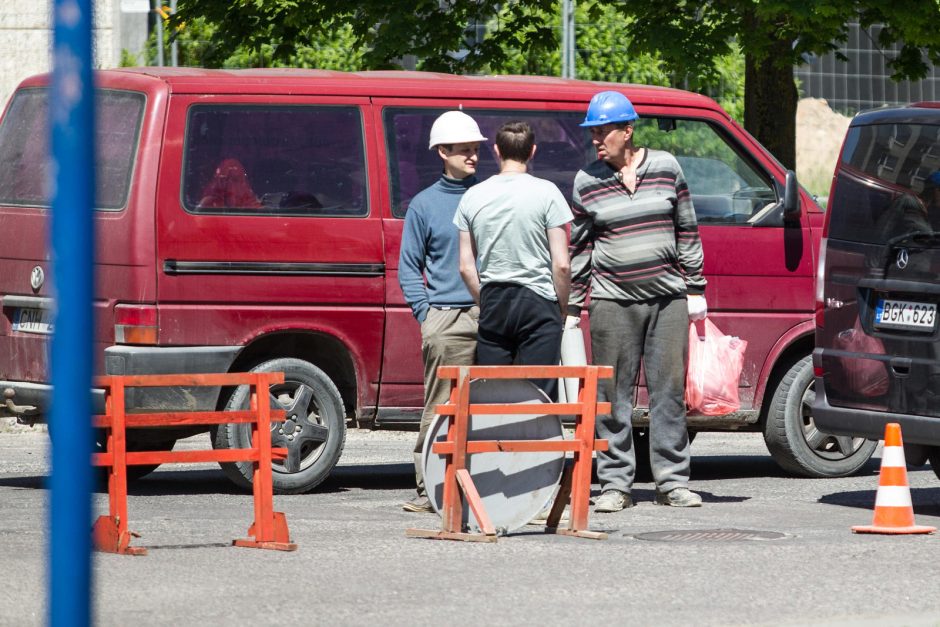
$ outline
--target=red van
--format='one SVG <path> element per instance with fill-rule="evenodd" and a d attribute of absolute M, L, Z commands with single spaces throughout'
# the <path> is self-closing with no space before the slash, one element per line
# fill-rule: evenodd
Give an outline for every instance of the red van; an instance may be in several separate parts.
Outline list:
<path fill-rule="evenodd" d="M 576 170 L 595 157 L 587 134 L 578 127 L 591 95 L 602 89 L 622 89 L 641 115 L 635 132 L 640 144 L 674 152 L 686 173 L 699 219 L 712 317 L 723 331 L 750 342 L 740 385 L 742 411 L 722 418 L 690 416 L 692 430 L 762 430 L 775 460 L 798 475 L 827 476 L 850 474 L 868 459 L 875 445 L 863 439 L 833 438 L 816 430 L 812 417 L 813 279 L 823 213 L 783 167 L 711 99 L 676 89 L 583 82 L 546 77 L 465 77 L 409 72 L 344 73 L 312 70 L 218 70 L 147 68 L 100 71 L 97 78 L 97 201 L 96 370 L 108 374 L 224 372 L 263 369 L 284 371 L 288 382 L 272 392 L 272 402 L 288 410 L 288 421 L 274 430 L 274 441 L 292 452 L 275 470 L 275 488 L 281 493 L 308 491 L 327 477 L 341 455 L 347 423 L 369 426 L 418 421 L 422 399 L 421 336 L 398 287 L 397 267 L 403 219 L 411 197 L 439 177 L 439 161 L 426 145 L 431 123 L 442 111 L 461 108 L 473 116 L 488 137 L 506 119 L 526 119 L 536 131 L 539 150 L 532 171 L 569 193 Z M 25 422 L 42 421 L 48 403 L 47 350 L 53 304 L 47 238 L 46 157 L 48 75 L 24 80 L 12 98 L 0 123 L 0 299 L 0 387 L 4 392 L 3 413 Z M 242 389 L 138 389 L 127 398 L 130 410 L 234 408 L 247 402 Z M 132 434 L 138 446 L 168 448 L 190 432 L 151 430 Z M 248 431 L 232 424 L 213 433 L 216 447 L 232 447 L 249 438 Z M 645 388 L 639 382 L 635 424 L 641 437 L 647 421 Z M 482 179 L 498 171 L 490 146 L 484 146 L 478 170 Z M 247 484 L 251 474 L 245 466 L 229 465 L 225 471 L 238 483 Z"/>

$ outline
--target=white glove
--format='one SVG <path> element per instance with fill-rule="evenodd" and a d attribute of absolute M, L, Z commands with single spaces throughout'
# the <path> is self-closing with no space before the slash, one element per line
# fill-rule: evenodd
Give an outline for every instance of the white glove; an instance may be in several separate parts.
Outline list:
<path fill-rule="evenodd" d="M 579 328 L 580 324 L 580 317 L 568 315 L 565 320 L 564 329 L 572 329 Z"/>
<path fill-rule="evenodd" d="M 702 295 L 688 295 L 687 298 L 688 313 L 690 321 L 704 320 L 707 315 L 707 303 L 705 297 Z"/>

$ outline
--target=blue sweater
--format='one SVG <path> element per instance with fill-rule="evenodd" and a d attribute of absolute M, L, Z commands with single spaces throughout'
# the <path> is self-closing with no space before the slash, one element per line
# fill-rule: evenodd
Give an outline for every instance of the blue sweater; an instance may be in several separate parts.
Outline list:
<path fill-rule="evenodd" d="M 459 232 L 453 222 L 457 207 L 465 191 L 478 181 L 474 175 L 460 181 L 443 176 L 439 180 L 416 195 L 411 201 L 406 215 L 400 251 L 399 268 L 399 283 L 405 298 L 418 322 L 423 322 L 430 306 L 441 307 L 471 307 L 474 302 L 459 273 Z"/>

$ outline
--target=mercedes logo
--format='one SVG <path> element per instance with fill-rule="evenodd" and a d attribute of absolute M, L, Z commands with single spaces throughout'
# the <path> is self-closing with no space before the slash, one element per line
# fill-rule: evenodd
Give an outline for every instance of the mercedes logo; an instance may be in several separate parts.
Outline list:
<path fill-rule="evenodd" d="M 901 248 L 898 252 L 896 263 L 897 267 L 902 270 L 906 268 L 908 264 L 909 260 L 909 251 L 905 248 Z"/>
<path fill-rule="evenodd" d="M 36 266 L 31 270 L 30 279 L 30 284 L 33 290 L 38 291 L 43 286 L 45 278 L 43 270 L 41 266 Z"/>

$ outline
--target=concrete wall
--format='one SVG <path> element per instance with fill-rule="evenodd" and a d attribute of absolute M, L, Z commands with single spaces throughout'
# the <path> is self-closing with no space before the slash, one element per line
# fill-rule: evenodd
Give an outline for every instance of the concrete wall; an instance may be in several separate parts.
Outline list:
<path fill-rule="evenodd" d="M 49 71 L 50 67 L 52 32 L 52 0 L 0 0 L 0 102 L 3 107 L 20 81 L 31 75 Z M 95 16 L 93 32 L 95 67 L 104 68 L 119 66 L 121 59 L 121 50 L 126 49 L 134 53 L 142 50 L 147 34 L 147 23 L 150 0 L 93 0 Z"/>

